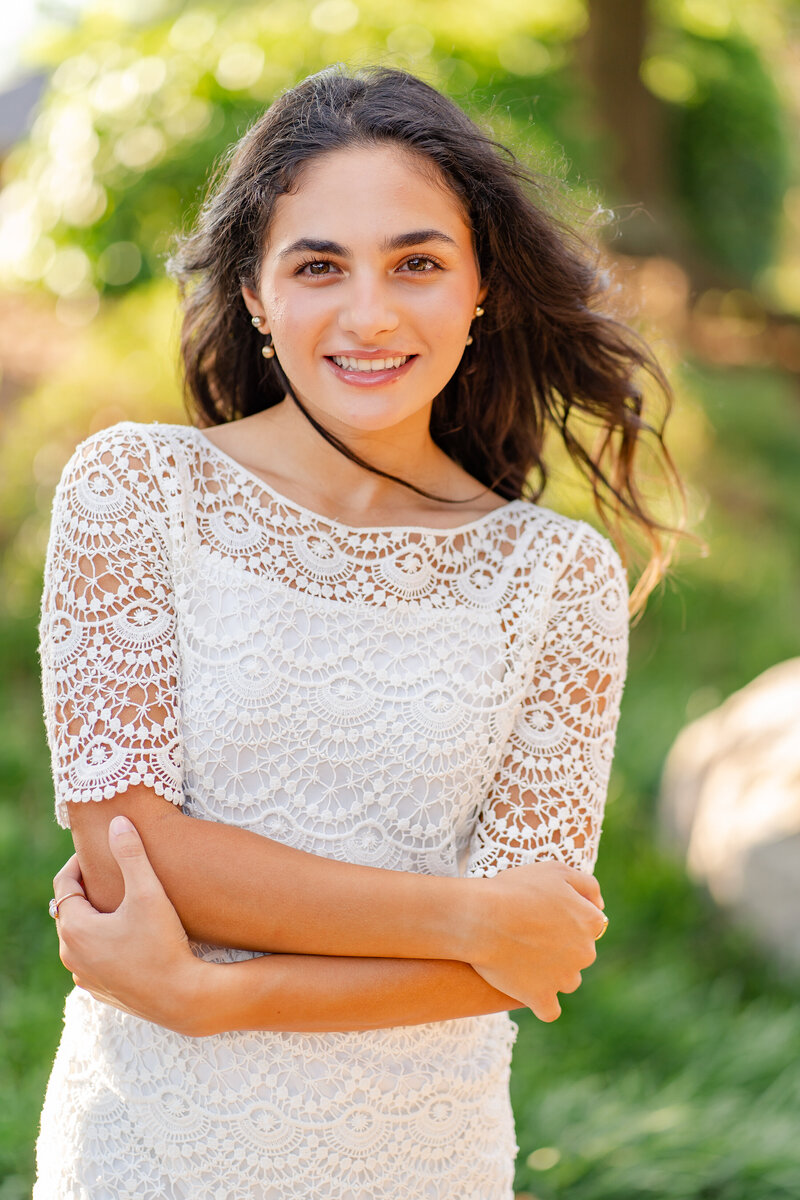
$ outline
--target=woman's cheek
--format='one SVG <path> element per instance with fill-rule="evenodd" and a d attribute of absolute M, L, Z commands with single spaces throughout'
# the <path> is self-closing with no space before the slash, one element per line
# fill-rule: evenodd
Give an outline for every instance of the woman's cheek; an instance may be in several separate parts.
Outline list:
<path fill-rule="evenodd" d="M 272 335 L 274 344 L 284 370 L 290 369 L 302 373 L 313 369 L 315 358 L 321 357 L 321 346 L 327 347 L 337 328 L 332 319 L 324 320 L 315 306 L 308 305 L 299 310 L 293 310 L 292 321 L 272 321 Z"/>

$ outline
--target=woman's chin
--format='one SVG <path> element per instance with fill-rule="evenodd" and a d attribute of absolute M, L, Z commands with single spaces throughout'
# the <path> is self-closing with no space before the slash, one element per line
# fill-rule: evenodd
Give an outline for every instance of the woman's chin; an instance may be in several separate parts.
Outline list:
<path fill-rule="evenodd" d="M 311 396 L 296 388 L 299 401 L 318 422 L 331 432 L 372 434 L 389 429 L 416 418 L 424 428 L 428 428 L 433 395 L 428 399 L 420 399 L 420 392 L 414 388 L 411 395 L 390 384 L 381 387 L 348 389 L 344 395 L 342 387 L 308 390 Z"/>

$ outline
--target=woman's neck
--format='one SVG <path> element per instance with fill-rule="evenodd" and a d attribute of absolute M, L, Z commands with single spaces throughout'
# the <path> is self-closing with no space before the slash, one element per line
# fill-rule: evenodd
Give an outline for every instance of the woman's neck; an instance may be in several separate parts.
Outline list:
<path fill-rule="evenodd" d="M 415 515 L 422 516 L 450 507 L 418 495 L 410 489 L 367 470 L 347 458 L 321 435 L 289 396 L 280 404 L 246 420 L 248 426 L 246 446 L 249 464 L 275 480 L 277 489 L 285 493 L 301 490 L 309 497 L 308 507 L 354 524 L 374 524 L 377 516 L 391 519 L 399 514 L 412 523 Z M 371 466 L 402 479 L 447 500 L 477 500 L 474 482 L 434 443 L 429 431 L 429 412 L 424 412 L 390 429 L 367 431 L 344 428 L 311 413 L 325 428 Z"/>

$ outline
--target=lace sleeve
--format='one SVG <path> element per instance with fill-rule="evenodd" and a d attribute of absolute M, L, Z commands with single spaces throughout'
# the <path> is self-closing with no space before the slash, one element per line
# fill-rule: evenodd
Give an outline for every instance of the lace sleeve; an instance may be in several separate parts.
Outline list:
<path fill-rule="evenodd" d="M 510 867 L 550 857 L 591 872 L 595 865 L 627 661 L 628 627 L 626 578 L 621 562 L 608 540 L 583 523 L 575 537 L 574 549 L 555 586 L 529 690 L 517 716 L 503 758 L 471 840 L 465 874 L 488 877 Z"/>
<path fill-rule="evenodd" d="M 132 423 L 122 423 L 82 441 L 64 469 L 54 497 L 39 626 L 39 650 L 45 725 L 52 763 L 57 821 L 68 827 L 67 802 L 107 799 L 135 784 L 144 784 L 174 803 L 182 803 L 181 773 L 177 715 L 178 671 L 174 601 L 169 572 L 166 504 L 159 483 L 159 463 L 147 436 Z"/>

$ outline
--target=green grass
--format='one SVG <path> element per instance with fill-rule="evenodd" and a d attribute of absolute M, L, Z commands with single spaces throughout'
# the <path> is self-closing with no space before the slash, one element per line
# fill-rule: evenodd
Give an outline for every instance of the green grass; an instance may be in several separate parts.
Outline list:
<path fill-rule="evenodd" d="M 564 1015 L 551 1026 L 521 1014 L 512 1085 L 520 1147 L 517 1186 L 542 1200 L 789 1200 L 800 1195 L 797 1125 L 800 1108 L 800 982 L 779 976 L 744 937 L 729 928 L 707 899 L 688 883 L 681 865 L 660 852 L 655 830 L 655 801 L 663 758 L 683 723 L 775 663 L 797 653 L 796 605 L 800 589 L 800 488 L 800 399 L 795 378 L 767 370 L 684 369 L 684 383 L 711 426 L 696 474 L 709 502 L 703 531 L 711 546 L 709 558 L 688 560 L 635 628 L 612 788 L 598 867 L 611 924 L 598 961 L 576 995 L 564 998 Z M 8 665 L 0 682 L 7 717 L 0 733 L 0 907 L 4 963 L 0 1013 L 6 1041 L 0 1067 L 0 1200 L 19 1200 L 29 1193 L 36 1122 L 70 981 L 58 962 L 55 935 L 47 910 L 51 876 L 70 851 L 70 839 L 53 824 L 49 762 L 43 734 L 35 652 L 35 613 L 0 626 L 0 648 Z"/>
<path fill-rule="evenodd" d="M 786 1200 L 800 1196 L 800 1158 L 796 1135 L 800 1116 L 800 980 L 783 978 L 686 878 L 681 865 L 659 850 L 654 806 L 664 757 L 681 725 L 774 664 L 798 653 L 797 606 L 800 589 L 800 393 L 796 378 L 766 370 L 725 370 L 685 367 L 684 382 L 705 413 L 712 430 L 699 473 L 708 502 L 703 528 L 711 553 L 679 567 L 673 584 L 655 596 L 632 636 L 630 665 L 598 870 L 611 923 L 597 962 L 577 995 L 565 999 L 562 1019 L 549 1027 L 522 1013 L 511 1081 L 520 1148 L 516 1186 L 542 1200 Z"/>
<path fill-rule="evenodd" d="M 58 828 L 52 815 L 52 788 L 48 751 L 45 743 L 35 653 L 35 621 L 5 621 L 0 628 L 0 648 L 5 666 L 0 684 L 4 717 L 0 748 L 0 956 L 3 966 L 0 993 L 0 1027 L 4 1031 L 0 1063 L 0 1200 L 19 1200 L 30 1194 L 33 1142 L 50 1064 L 59 1038 L 63 999 L 72 982 L 58 960 L 56 934 L 46 908 L 52 892 L 52 875 L 72 850 L 70 835 Z"/>

